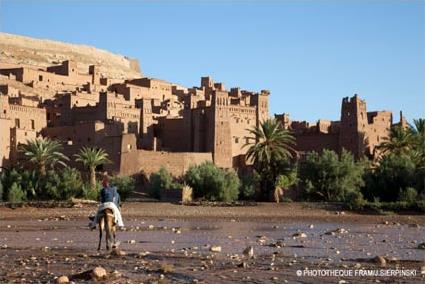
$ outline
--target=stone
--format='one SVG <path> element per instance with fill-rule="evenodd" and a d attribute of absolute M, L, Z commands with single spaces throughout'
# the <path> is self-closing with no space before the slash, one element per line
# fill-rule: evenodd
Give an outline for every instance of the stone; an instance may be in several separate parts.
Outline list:
<path fill-rule="evenodd" d="M 222 250 L 221 246 L 211 246 L 210 251 L 213 252 L 221 252 Z"/>
<path fill-rule="evenodd" d="M 408 226 L 412 228 L 418 228 L 422 227 L 418 224 L 414 223 L 415 224 L 409 224 Z"/>
<path fill-rule="evenodd" d="M 119 271 L 115 270 L 111 273 L 111 276 L 116 279 L 119 278 L 123 277 L 122 276 L 122 275 Z"/>
<path fill-rule="evenodd" d="M 273 245 L 272 243 L 272 246 L 277 248 L 281 248 L 286 246 L 284 242 L 281 240 L 276 241 Z"/>
<path fill-rule="evenodd" d="M 258 240 L 259 243 L 263 245 L 263 243 L 264 245 L 267 239 L 267 237 L 265 236 L 260 236 Z"/>
<path fill-rule="evenodd" d="M 307 234 L 303 232 L 298 232 L 294 234 L 293 233 L 292 237 L 297 238 L 306 238 L 307 236 Z"/>
<path fill-rule="evenodd" d="M 61 276 L 57 278 L 56 278 L 55 282 L 56 284 L 60 284 L 69 283 L 69 278 L 66 276 Z"/>
<path fill-rule="evenodd" d="M 347 230 L 343 228 L 337 228 L 337 229 L 326 232 L 325 235 L 329 235 L 344 234 L 348 233 L 348 230 Z"/>
<path fill-rule="evenodd" d="M 374 259 L 373 258 L 374 262 L 379 264 L 379 265 L 383 267 L 386 266 L 386 262 L 387 264 L 385 257 L 381 256 L 377 256 Z"/>
<path fill-rule="evenodd" d="M 95 268 L 91 271 L 91 277 L 98 280 L 106 278 L 107 274 L 106 270 L 102 267 L 99 266 Z"/>
<path fill-rule="evenodd" d="M 248 246 L 248 247 L 244 249 L 243 254 L 245 256 L 249 258 L 253 258 L 254 256 L 254 250 L 252 246 Z"/>
<path fill-rule="evenodd" d="M 125 256 L 126 254 L 127 253 L 117 248 L 116 248 L 112 249 L 112 250 L 110 254 L 112 256 Z"/>
<path fill-rule="evenodd" d="M 238 267 L 243 268 L 248 268 L 249 267 L 247 263 L 245 262 L 241 262 L 243 263 L 238 264 Z"/>
<path fill-rule="evenodd" d="M 129 240 L 128 243 L 131 244 L 136 244 L 136 241 L 134 240 Z"/>
<path fill-rule="evenodd" d="M 148 251 L 144 251 L 146 252 L 139 252 L 138 255 L 139 257 L 143 257 L 148 255 L 151 253 Z"/>

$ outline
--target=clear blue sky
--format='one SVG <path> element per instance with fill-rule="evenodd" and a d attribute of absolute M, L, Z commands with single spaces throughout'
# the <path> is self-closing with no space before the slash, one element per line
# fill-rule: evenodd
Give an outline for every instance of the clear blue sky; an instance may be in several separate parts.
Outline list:
<path fill-rule="evenodd" d="M 139 59 L 143 72 L 148 76 L 159 78 L 189 86 L 198 86 L 202 75 L 212 75 L 216 81 L 224 82 L 227 87 L 238 86 L 250 90 L 270 89 L 271 114 L 285 112 L 289 113 L 293 119 L 307 120 L 313 122 L 320 118 L 339 120 L 341 98 L 357 93 L 368 102 L 368 110 L 392 110 L 398 119 L 398 110 L 403 110 L 408 119 L 424 116 L 425 110 L 425 1 L 200 1 L 89 1 L 22 1 L 0 0 L 0 31 L 69 42 L 87 44 Z"/>

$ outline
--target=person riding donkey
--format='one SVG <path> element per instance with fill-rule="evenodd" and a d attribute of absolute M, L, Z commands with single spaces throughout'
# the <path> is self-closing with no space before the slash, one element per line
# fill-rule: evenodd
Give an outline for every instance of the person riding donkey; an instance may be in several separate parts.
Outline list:
<path fill-rule="evenodd" d="M 100 204 L 97 211 L 95 216 L 89 219 L 93 220 L 89 224 L 90 229 L 95 229 L 99 221 L 99 219 L 102 215 L 105 209 L 110 209 L 113 211 L 115 223 L 117 226 L 122 228 L 124 225 L 120 211 L 120 207 L 121 199 L 116 187 L 112 186 L 112 188 L 109 183 L 109 179 L 107 175 L 104 175 L 102 183 L 103 187 L 100 193 Z"/>

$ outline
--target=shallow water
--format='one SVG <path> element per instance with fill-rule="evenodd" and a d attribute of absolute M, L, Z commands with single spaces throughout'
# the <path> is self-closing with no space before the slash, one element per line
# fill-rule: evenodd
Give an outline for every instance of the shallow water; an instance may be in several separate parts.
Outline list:
<path fill-rule="evenodd" d="M 269 254 L 278 251 L 290 256 L 294 255 L 313 261 L 320 259 L 330 259 L 329 261 L 337 262 L 360 258 L 369 258 L 379 255 L 394 257 L 398 259 L 417 261 L 423 261 L 425 257 L 424 251 L 417 249 L 418 243 L 424 242 L 425 231 L 424 227 L 413 227 L 406 225 L 361 224 L 357 223 L 317 222 L 312 223 L 288 221 L 273 222 L 261 221 L 210 220 L 192 219 L 185 220 L 175 219 L 139 219 L 126 220 L 127 231 L 121 231 L 117 232 L 117 238 L 121 243 L 120 247 L 128 252 L 180 250 L 186 248 L 204 253 L 208 253 L 210 245 L 221 245 L 223 254 L 241 254 L 244 248 L 248 246 L 253 246 L 257 254 Z M 27 221 L 21 220 L 1 222 L 0 239 L 0 244 L 15 248 L 36 247 L 69 248 L 93 250 L 97 249 L 98 232 L 89 230 L 86 226 L 88 222 L 82 219 L 70 220 Z M 324 233 L 338 228 L 344 228 L 349 232 L 332 236 Z M 280 248 L 268 246 L 278 240 L 282 240 L 286 247 Z M 307 238 L 293 238 L 292 235 L 297 232 L 303 232 L 307 234 Z M 258 242 L 260 236 L 266 236 L 264 244 Z M 129 240 L 135 240 L 136 244 L 130 244 Z M 153 225 L 154 229 L 149 229 L 148 225 Z M 176 233 L 177 228 L 181 233 Z"/>

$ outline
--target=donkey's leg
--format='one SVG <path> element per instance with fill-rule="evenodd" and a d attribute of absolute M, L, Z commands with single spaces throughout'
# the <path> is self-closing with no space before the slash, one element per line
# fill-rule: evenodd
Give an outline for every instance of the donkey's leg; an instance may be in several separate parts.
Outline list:
<path fill-rule="evenodd" d="M 106 215 L 105 220 L 105 225 L 106 241 L 106 249 L 109 250 L 110 248 L 109 243 L 110 245 L 110 227 L 108 215 Z"/>
<path fill-rule="evenodd" d="M 98 225 L 99 225 L 99 238 L 98 249 L 99 251 L 101 247 L 102 233 L 104 225 L 103 218 L 102 216 L 101 218 Z"/>
<path fill-rule="evenodd" d="M 116 248 L 116 227 L 114 224 L 112 228 L 113 238 L 113 248 Z"/>

